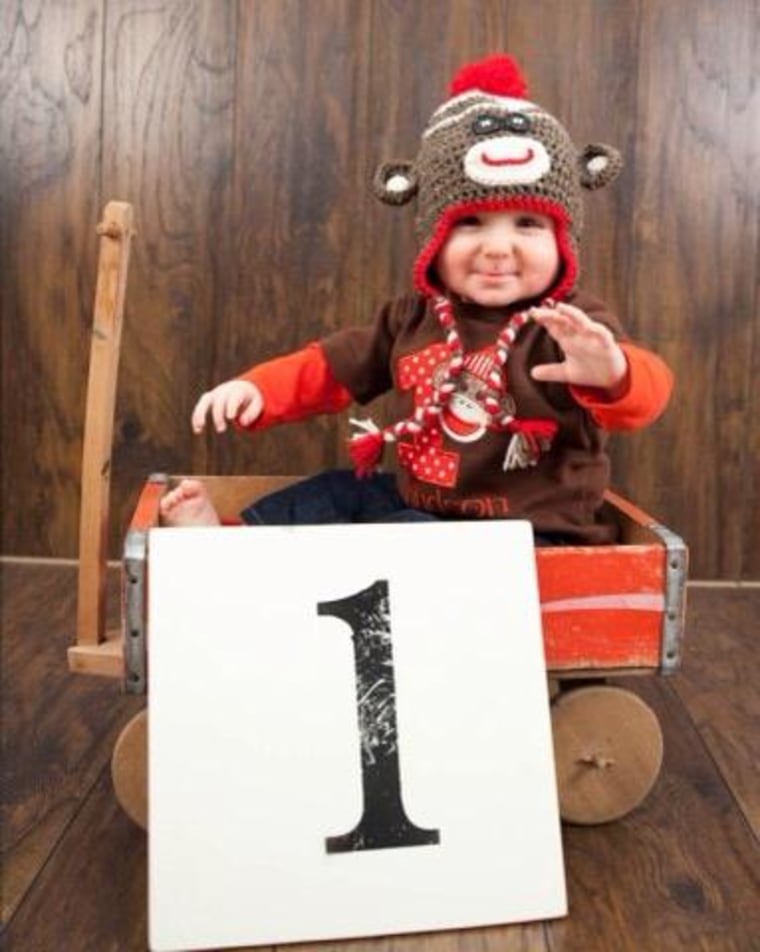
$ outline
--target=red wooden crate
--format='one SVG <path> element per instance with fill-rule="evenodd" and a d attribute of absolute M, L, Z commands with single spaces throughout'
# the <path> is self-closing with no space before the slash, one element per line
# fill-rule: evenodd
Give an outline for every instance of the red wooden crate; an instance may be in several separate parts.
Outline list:
<path fill-rule="evenodd" d="M 683 540 L 611 491 L 605 500 L 608 511 L 620 526 L 621 543 L 609 546 L 550 547 L 536 549 L 547 671 L 557 677 L 577 677 L 615 673 L 669 673 L 678 667 L 683 629 L 687 553 Z M 139 693 L 146 689 L 146 655 L 145 594 L 148 566 L 148 531 L 158 525 L 158 504 L 167 487 L 181 477 L 153 476 L 142 489 L 126 539 L 124 566 L 124 621 L 125 673 L 127 690 Z M 221 517 L 234 521 L 245 503 L 294 481 L 297 477 L 196 477 L 203 481 Z"/>

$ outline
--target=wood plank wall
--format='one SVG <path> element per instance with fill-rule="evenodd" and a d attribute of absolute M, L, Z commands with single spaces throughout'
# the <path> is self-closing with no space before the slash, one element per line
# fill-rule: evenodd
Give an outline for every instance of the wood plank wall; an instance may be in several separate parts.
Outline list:
<path fill-rule="evenodd" d="M 111 547 L 115 556 L 140 481 L 151 471 L 262 472 L 309 471 L 343 462 L 344 421 L 326 418 L 259 436 L 191 437 L 187 418 L 200 391 L 262 358 L 349 323 L 365 320 L 387 295 L 406 289 L 414 247 L 411 209 L 393 210 L 374 202 L 366 185 L 381 159 L 413 156 L 420 130 L 459 63 L 502 48 L 520 60 L 535 98 L 563 118 L 579 144 L 598 140 L 616 143 L 626 156 L 626 172 L 611 189 L 588 196 L 583 283 L 621 310 L 632 334 L 660 350 L 676 370 L 679 387 L 668 414 L 647 432 L 617 439 L 615 485 L 689 540 L 696 578 L 760 579 L 760 387 L 760 335 L 757 288 L 760 127 L 758 0 L 311 0 L 5 0 L 0 6 L 0 300 L 2 307 L 3 553 L 33 556 L 76 555 L 83 411 L 97 248 L 95 229 L 103 203 L 113 197 L 134 203 L 138 230 L 131 266 L 115 434 Z"/>

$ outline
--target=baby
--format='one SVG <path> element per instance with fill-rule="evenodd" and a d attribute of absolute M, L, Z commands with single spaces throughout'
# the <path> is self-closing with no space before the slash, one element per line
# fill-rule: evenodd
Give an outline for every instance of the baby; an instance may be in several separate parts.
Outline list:
<path fill-rule="evenodd" d="M 246 523 L 343 522 L 451 518 L 529 518 L 539 541 L 589 544 L 613 541 L 615 529 L 600 518 L 601 500 L 609 479 L 608 433 L 646 426 L 664 410 L 673 384 L 669 370 L 655 354 L 626 340 L 618 319 L 598 300 L 577 288 L 582 188 L 594 189 L 612 182 L 622 166 L 616 150 L 601 144 L 577 150 L 560 122 L 526 97 L 525 83 L 511 58 L 496 56 L 462 68 L 452 82 L 449 99 L 432 114 L 415 161 L 386 163 L 377 171 L 373 191 L 385 203 L 402 204 L 416 197 L 420 250 L 413 268 L 415 293 L 387 303 L 370 325 L 340 330 L 296 352 L 259 365 L 202 395 L 191 416 L 194 432 L 201 432 L 209 419 L 220 433 L 231 423 L 252 431 L 369 401 L 388 391 L 394 422 L 382 428 L 362 420 L 348 450 L 356 470 L 323 473 L 258 502 L 241 514 Z M 215 525 L 220 521 L 200 482 L 187 479 L 162 499 L 161 516 L 165 525 Z M 395 450 L 396 476 L 374 472 L 387 446 Z"/>

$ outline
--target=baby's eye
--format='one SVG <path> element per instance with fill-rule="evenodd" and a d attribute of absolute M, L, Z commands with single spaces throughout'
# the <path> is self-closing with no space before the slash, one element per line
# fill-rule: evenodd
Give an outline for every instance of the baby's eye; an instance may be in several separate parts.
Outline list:
<path fill-rule="evenodd" d="M 458 219 L 455 223 L 455 227 L 478 227 L 481 223 L 480 218 L 476 215 L 470 215 Z"/>
<path fill-rule="evenodd" d="M 519 216 L 517 223 L 518 227 L 525 229 L 542 229 L 549 226 L 548 220 L 540 216 L 526 215 Z"/>

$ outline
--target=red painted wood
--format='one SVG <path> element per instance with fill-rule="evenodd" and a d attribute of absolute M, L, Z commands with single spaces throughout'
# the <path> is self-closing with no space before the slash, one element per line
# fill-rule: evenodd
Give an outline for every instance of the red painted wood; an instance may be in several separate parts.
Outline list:
<path fill-rule="evenodd" d="M 134 510 L 129 527 L 129 531 L 145 531 L 158 525 L 159 502 L 166 489 L 166 482 L 157 480 L 150 480 L 144 484 Z"/>
<path fill-rule="evenodd" d="M 545 653 L 547 666 L 553 669 L 560 668 L 614 667 L 659 668 L 662 613 L 638 611 L 614 611 L 568 612 L 556 615 L 542 614 Z"/>
<path fill-rule="evenodd" d="M 663 589 L 665 569 L 665 559 L 663 547 L 654 545 L 640 545 L 626 546 L 611 546 L 552 548 L 537 550 L 537 568 L 542 602 L 575 596 L 625 593 L 661 593 Z"/>
<path fill-rule="evenodd" d="M 630 546 L 586 547 L 538 549 L 536 555 L 547 667 L 553 670 L 580 668 L 659 668 L 665 577 L 664 550 L 655 544 Z"/>

